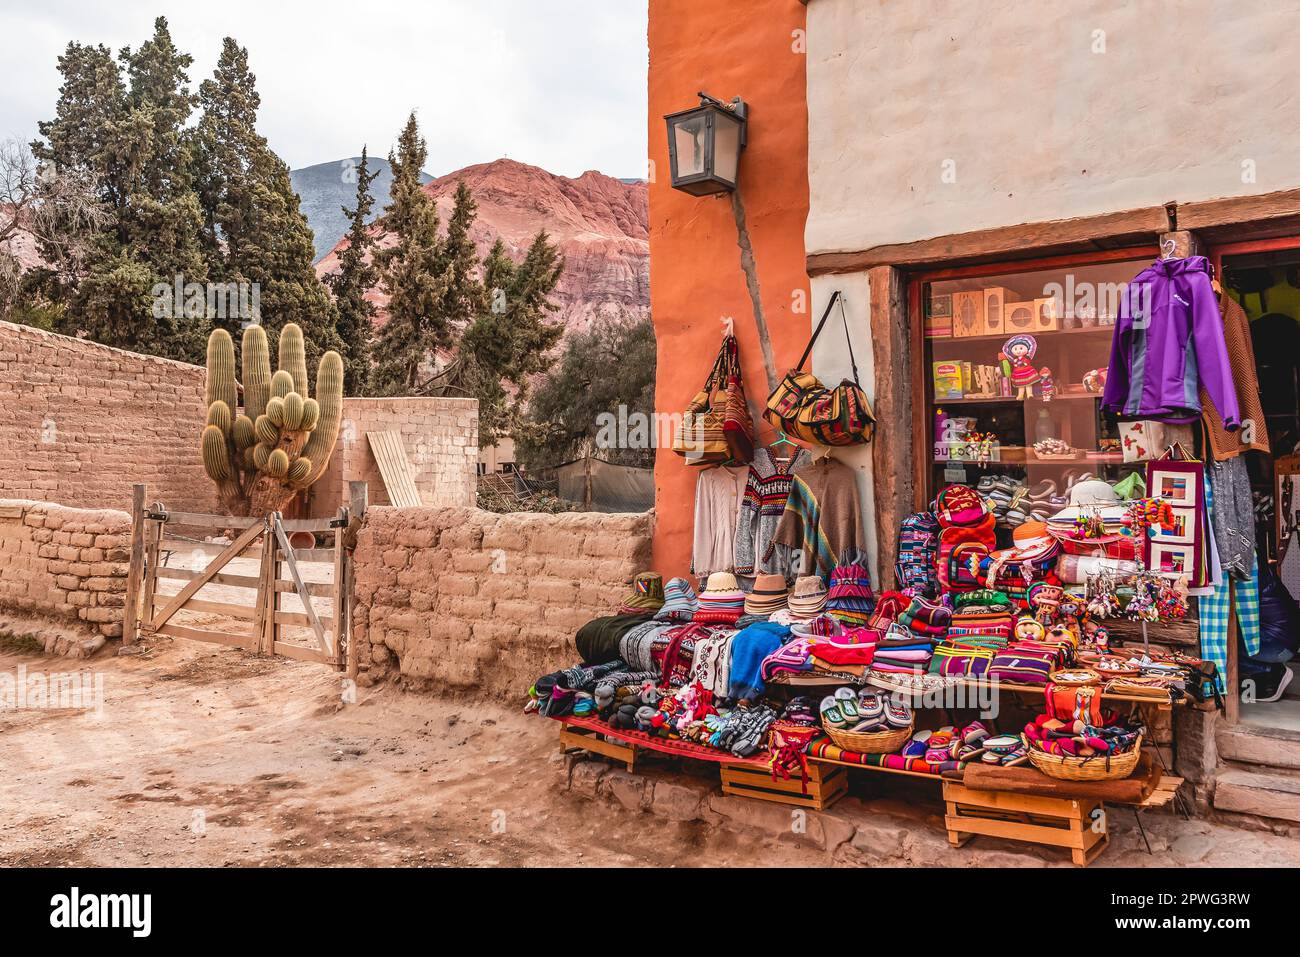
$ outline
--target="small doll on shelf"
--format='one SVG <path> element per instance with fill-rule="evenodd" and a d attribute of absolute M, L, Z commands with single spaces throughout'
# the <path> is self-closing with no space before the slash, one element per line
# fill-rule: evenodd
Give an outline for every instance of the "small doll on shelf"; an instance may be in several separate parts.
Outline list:
<path fill-rule="evenodd" d="M 1039 385 L 1043 401 L 1049 401 L 1055 393 L 1051 370 L 1046 367 L 1038 368 L 1032 363 L 1038 347 L 1035 338 L 1027 333 L 1010 337 L 1004 344 L 998 356 L 1002 371 L 1017 391 L 1016 397 L 1021 400 L 1031 399 L 1034 394 L 1034 386 Z"/>

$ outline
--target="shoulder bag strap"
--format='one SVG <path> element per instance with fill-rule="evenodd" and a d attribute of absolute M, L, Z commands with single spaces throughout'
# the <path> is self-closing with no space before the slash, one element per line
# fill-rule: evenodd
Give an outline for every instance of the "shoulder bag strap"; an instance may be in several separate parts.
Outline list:
<path fill-rule="evenodd" d="M 840 291 L 836 290 L 828 302 L 815 330 L 795 368 L 797 370 L 801 370 L 810 355 L 814 345 L 822 330 L 835 304 L 841 297 Z"/>
<path fill-rule="evenodd" d="M 837 290 L 835 296 L 839 298 L 840 304 L 840 309 L 849 352 L 854 381 L 860 388 L 859 375 L 852 347 L 851 337 L 847 323 L 847 317 L 844 305 L 844 299 Z"/>

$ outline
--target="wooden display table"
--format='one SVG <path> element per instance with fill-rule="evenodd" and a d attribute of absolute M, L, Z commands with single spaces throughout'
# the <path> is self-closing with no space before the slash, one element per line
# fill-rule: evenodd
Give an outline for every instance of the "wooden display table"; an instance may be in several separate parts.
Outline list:
<path fill-rule="evenodd" d="M 1097 858 L 1109 844 L 1108 819 L 1103 802 L 1096 799 L 1076 799 L 974 789 L 949 779 L 943 779 L 943 796 L 946 806 L 945 820 L 949 843 L 955 847 L 963 846 L 976 836 L 983 835 L 1070 849 L 1074 866 L 1085 867 Z M 1129 805 L 1136 809 L 1167 806 L 1183 782 L 1182 778 L 1164 775 L 1159 780 L 1154 791 L 1139 804 Z"/>
<path fill-rule="evenodd" d="M 947 811 L 945 819 L 949 843 L 955 847 L 963 846 L 976 835 L 983 835 L 1068 848 L 1074 865 L 1081 867 L 1091 863 L 1107 846 L 1109 839 L 1105 812 L 1101 801 L 1045 797 L 1015 793 L 975 790 L 953 781 L 943 780 L 943 795 Z"/>

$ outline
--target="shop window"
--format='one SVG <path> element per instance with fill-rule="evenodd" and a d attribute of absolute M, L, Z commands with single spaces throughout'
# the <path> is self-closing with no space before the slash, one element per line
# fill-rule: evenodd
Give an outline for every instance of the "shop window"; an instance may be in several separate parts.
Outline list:
<path fill-rule="evenodd" d="M 930 499 L 947 484 L 1026 485 L 1030 502 L 1046 503 L 1089 474 L 1113 483 L 1145 466 L 1133 452 L 1126 458 L 1123 442 L 1136 440 L 1122 433 L 1113 415 L 1100 411 L 1115 319 L 1126 283 L 1151 260 L 1144 254 L 1123 260 L 975 276 L 959 275 L 922 282 L 920 295 L 926 378 L 926 492 Z"/>

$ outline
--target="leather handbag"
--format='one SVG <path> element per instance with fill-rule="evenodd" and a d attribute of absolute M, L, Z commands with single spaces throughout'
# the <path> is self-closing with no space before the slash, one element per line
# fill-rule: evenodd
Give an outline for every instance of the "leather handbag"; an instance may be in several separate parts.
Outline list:
<path fill-rule="evenodd" d="M 788 435 L 806 442 L 830 446 L 843 446 L 869 442 L 874 434 L 875 418 L 865 394 L 861 388 L 841 293 L 837 290 L 832 296 L 799 362 L 785 377 L 768 399 L 764 413 L 765 420 Z M 803 368 L 832 310 L 839 302 L 854 379 L 846 379 L 833 389 L 826 388 L 818 378 Z"/>
<path fill-rule="evenodd" d="M 687 407 L 673 441 L 673 451 L 684 457 L 688 465 L 705 466 L 723 464 L 746 464 L 753 458 L 753 425 L 743 388 L 737 340 L 730 334 L 724 340 L 713 367 L 702 389 Z"/>

